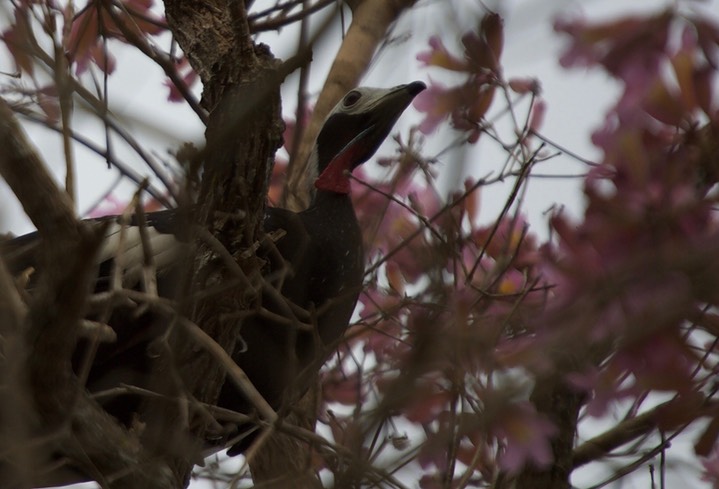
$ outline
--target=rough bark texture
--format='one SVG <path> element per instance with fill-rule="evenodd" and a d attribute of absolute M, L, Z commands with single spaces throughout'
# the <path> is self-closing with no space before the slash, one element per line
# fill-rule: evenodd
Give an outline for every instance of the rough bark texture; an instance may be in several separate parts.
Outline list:
<path fill-rule="evenodd" d="M 241 73 L 245 73 L 245 80 L 250 79 L 257 63 L 253 58 L 253 45 L 250 38 L 245 5 L 236 0 L 165 0 L 165 10 L 168 22 L 175 38 L 187 56 L 193 68 L 199 75 L 203 83 L 203 106 L 209 111 L 213 110 L 227 88 L 241 81 Z"/>
<path fill-rule="evenodd" d="M 199 241 L 195 263 L 194 289 L 206 291 L 222 281 L 230 285 L 215 293 L 205 293 L 202 300 L 187 308 L 190 318 L 230 353 L 234 349 L 238 323 L 237 319 L 223 320 L 224 315 L 247 308 L 257 286 L 258 277 L 255 263 L 240 256 L 257 239 L 262 220 L 268 177 L 275 152 L 281 142 L 279 87 L 283 77 L 277 74 L 278 65 L 265 46 L 255 46 L 250 38 L 245 5 L 240 1 L 215 2 L 176 0 L 165 0 L 168 21 L 179 43 L 202 80 L 204 87 L 202 104 L 210 113 L 206 136 L 206 146 L 202 152 L 203 173 L 197 222 L 231 253 L 245 271 L 246 275 L 231 272 L 221 266 L 217 251 L 205 241 Z M 184 388 L 193 400 L 214 404 L 225 376 L 225 369 L 208 354 L 198 354 L 198 345 L 180 328 L 175 328 L 171 353 Z M 174 427 L 190 422 L 193 412 L 185 412 L 181 406 L 156 406 L 158 418 L 164 421 L 156 440 L 169 440 L 164 435 L 173 433 Z M 194 460 L 170 454 L 173 471 L 187 484 Z M 190 425 L 196 435 L 201 436 L 208 423 Z"/>

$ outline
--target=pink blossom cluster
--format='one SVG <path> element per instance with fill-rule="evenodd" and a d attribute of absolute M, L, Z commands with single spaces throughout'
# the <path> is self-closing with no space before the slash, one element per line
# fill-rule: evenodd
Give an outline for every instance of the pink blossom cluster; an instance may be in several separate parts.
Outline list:
<path fill-rule="evenodd" d="M 562 64 L 601 68 L 623 85 L 622 95 L 592 139 L 604 155 L 583 181 L 587 207 L 578 223 L 557 212 L 551 219 L 552 240 L 540 245 L 519 213 L 506 214 L 490 226 L 478 226 L 473 214 L 482 183 L 469 181 L 464 191 L 442 201 L 426 164 L 412 147 L 404 147 L 390 181 L 354 183 L 355 202 L 366 236 L 369 265 L 366 290 L 361 297 L 360 317 L 334 367 L 325 373 L 324 393 L 327 401 L 366 408 L 365 415 L 333 422 L 337 436 L 350 430 L 355 444 L 377 421 L 401 417 L 421 427 L 426 437 L 418 456 L 425 473 L 421 487 L 449 487 L 436 478 L 452 469 L 446 446 L 455 446 L 455 458 L 475 468 L 473 477 L 491 481 L 499 469 L 517 473 L 527 464 L 542 467 L 552 463 L 551 441 L 558 431 L 550 413 L 539 413 L 522 392 L 522 383 L 557 372 L 574 392 L 585 393 L 588 414 L 601 415 L 617 400 L 630 400 L 638 409 L 648 392 L 664 392 L 674 396 L 667 408 L 658 411 L 656 423 L 670 431 L 700 416 L 696 406 L 711 402 L 711 383 L 718 369 L 713 346 L 719 333 L 716 309 L 719 298 L 719 233 L 715 211 L 719 158 L 719 114 L 715 95 L 719 29 L 705 20 L 669 10 L 650 18 L 629 18 L 593 26 L 582 20 L 560 20 L 555 27 L 570 39 Z M 417 99 L 416 107 L 426 115 L 419 129 L 428 134 L 448 118 L 456 129 L 469 130 L 468 142 L 476 141 L 480 120 L 492 101 L 491 91 L 500 83 L 501 22 L 490 15 L 483 20 L 481 33 L 463 36 L 464 56 L 454 56 L 436 36 L 430 39 L 430 50 L 418 56 L 425 65 L 466 73 L 466 82 L 451 89 L 434 84 Z M 697 445 L 697 454 L 706 456 L 716 444 L 718 430 L 709 428 Z M 509 89 L 534 93 L 537 84 L 515 79 Z M 520 381 L 497 382 L 508 371 L 521 371 Z M 373 362 L 356 361 L 357 345 Z M 713 477 L 714 459 L 706 459 L 707 478 Z"/>

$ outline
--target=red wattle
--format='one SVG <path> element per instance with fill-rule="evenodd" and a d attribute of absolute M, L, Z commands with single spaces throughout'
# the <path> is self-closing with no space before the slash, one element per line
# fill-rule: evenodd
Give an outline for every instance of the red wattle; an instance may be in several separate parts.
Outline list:
<path fill-rule="evenodd" d="M 349 178 L 345 172 L 350 172 L 349 163 L 351 160 L 350 152 L 345 151 L 335 158 L 329 164 L 314 182 L 315 188 L 323 190 L 343 194 L 350 194 L 350 183 Z"/>

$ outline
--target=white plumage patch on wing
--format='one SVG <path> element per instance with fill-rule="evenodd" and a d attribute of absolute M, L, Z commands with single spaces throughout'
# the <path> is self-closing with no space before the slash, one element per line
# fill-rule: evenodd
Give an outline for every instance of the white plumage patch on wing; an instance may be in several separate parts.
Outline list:
<path fill-rule="evenodd" d="M 363 87 L 358 87 L 351 91 L 359 92 L 361 96 L 358 103 L 348 107 L 344 105 L 344 98 L 338 102 L 329 115 L 337 113 L 358 114 L 370 112 L 376 108 L 384 99 L 386 95 L 404 87 L 404 84 L 389 88 Z"/>
<path fill-rule="evenodd" d="M 141 279 L 144 262 L 144 253 L 143 244 L 139 226 L 124 226 L 118 223 L 113 223 L 110 227 L 98 255 L 99 263 L 113 260 L 119 263 L 123 271 L 123 286 L 132 286 Z M 162 233 L 153 228 L 148 226 L 145 230 L 147 237 L 147 245 L 149 253 L 153 259 L 153 263 L 157 270 L 168 267 L 180 258 L 182 251 L 182 244 L 172 234 Z"/>

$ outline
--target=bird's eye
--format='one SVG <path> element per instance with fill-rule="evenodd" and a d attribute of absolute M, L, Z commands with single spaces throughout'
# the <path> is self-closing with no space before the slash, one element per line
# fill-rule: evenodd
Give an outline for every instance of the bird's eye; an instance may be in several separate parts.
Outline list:
<path fill-rule="evenodd" d="M 361 95 L 359 91 L 353 90 L 346 95 L 343 101 L 344 108 L 345 107 L 350 107 L 354 105 L 358 102 L 361 97 Z"/>

